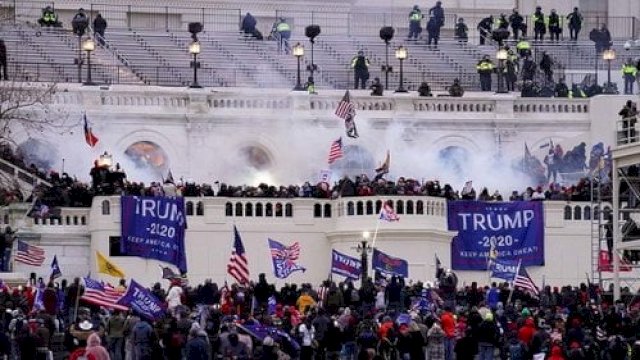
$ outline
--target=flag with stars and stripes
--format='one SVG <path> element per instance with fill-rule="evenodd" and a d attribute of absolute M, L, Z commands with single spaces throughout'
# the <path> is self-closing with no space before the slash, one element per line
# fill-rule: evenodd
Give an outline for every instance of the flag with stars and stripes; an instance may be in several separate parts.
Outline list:
<path fill-rule="evenodd" d="M 239 233 L 235 225 L 234 227 L 234 241 L 232 253 L 227 266 L 227 273 L 233 277 L 237 282 L 241 284 L 245 284 L 249 282 L 249 270 L 248 261 L 246 256 L 246 252 Z"/>
<path fill-rule="evenodd" d="M 304 267 L 296 263 L 300 256 L 300 251 L 301 249 L 299 243 L 297 242 L 290 246 L 286 246 L 280 242 L 270 239 L 268 239 L 271 256 L 274 270 L 274 274 L 277 278 L 282 279 L 287 278 L 292 273 L 296 271 L 307 271 Z"/>

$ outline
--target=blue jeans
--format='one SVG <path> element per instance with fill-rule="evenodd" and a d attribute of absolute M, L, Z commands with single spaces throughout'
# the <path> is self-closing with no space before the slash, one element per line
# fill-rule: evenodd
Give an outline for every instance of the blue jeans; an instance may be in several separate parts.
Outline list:
<path fill-rule="evenodd" d="M 453 338 L 445 337 L 444 342 L 444 348 L 445 360 L 453 360 L 454 356 L 454 354 L 455 338 Z"/>
<path fill-rule="evenodd" d="M 486 343 L 480 343 L 479 346 L 479 360 L 493 360 L 494 358 L 494 351 L 495 347 L 493 345 Z"/>

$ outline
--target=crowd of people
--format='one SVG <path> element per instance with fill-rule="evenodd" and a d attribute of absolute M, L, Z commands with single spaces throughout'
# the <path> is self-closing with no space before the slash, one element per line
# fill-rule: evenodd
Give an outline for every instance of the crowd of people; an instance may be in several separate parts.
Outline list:
<path fill-rule="evenodd" d="M 543 286 L 539 291 L 495 283 L 484 287 L 477 284 L 458 286 L 453 273 L 441 270 L 435 283 L 407 282 L 401 278 L 376 276 L 376 282 L 369 278 L 358 288 L 351 279 L 338 283 L 327 280 L 318 286 L 286 284 L 278 290 L 261 273 L 257 282 L 219 286 L 210 280 L 193 287 L 173 278 L 167 291 L 158 282 L 149 290 L 165 304 L 165 316 L 160 319 L 149 319 L 133 310 L 127 312 L 96 304 L 82 297 L 85 289 L 80 280 L 44 283 L 41 278 L 24 286 L 0 285 L 0 354 L 10 359 L 32 360 L 67 356 L 71 359 L 130 359 L 139 360 L 162 359 L 172 360 L 247 359 L 319 359 L 462 360 L 525 359 L 580 360 L 596 359 L 629 360 L 640 354 L 640 346 L 637 342 L 638 303 L 629 289 L 623 289 L 624 301 L 613 302 L 610 294 L 592 283 L 560 287 Z M 122 280 L 114 291 L 126 292 L 126 281 Z"/>

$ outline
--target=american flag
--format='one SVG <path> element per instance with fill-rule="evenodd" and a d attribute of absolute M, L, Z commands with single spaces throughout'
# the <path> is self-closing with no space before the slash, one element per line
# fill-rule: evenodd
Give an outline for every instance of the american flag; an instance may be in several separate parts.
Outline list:
<path fill-rule="evenodd" d="M 116 310 L 127 311 L 129 307 L 117 304 L 118 300 L 124 295 L 109 284 L 105 285 L 95 280 L 88 277 L 84 277 L 85 287 L 85 291 L 81 298 L 84 301 L 96 305 Z"/>
<path fill-rule="evenodd" d="M 30 245 L 25 242 L 18 240 L 18 246 L 17 251 L 15 257 L 15 261 L 23 263 L 28 265 L 37 266 L 41 266 L 45 259 L 45 253 L 44 249 L 36 246 Z"/>
<path fill-rule="evenodd" d="M 349 117 L 355 117 L 355 105 L 351 102 L 350 97 L 349 91 L 347 90 L 344 95 L 341 101 L 339 102 L 335 112 L 335 115 L 345 120 Z"/>
<path fill-rule="evenodd" d="M 91 127 L 89 127 L 88 121 L 85 113 L 84 115 L 83 113 L 84 129 L 84 134 L 86 143 L 91 147 L 95 147 L 99 140 L 93 133 Z"/>
<path fill-rule="evenodd" d="M 246 257 L 246 253 L 239 233 L 236 227 L 234 225 L 234 241 L 232 253 L 227 266 L 227 273 L 233 277 L 237 282 L 241 284 L 245 284 L 249 282 L 249 273 L 248 262 Z"/>
<path fill-rule="evenodd" d="M 332 164 L 333 163 L 337 160 L 343 157 L 344 153 L 343 154 L 342 143 L 342 138 L 335 140 L 331 145 L 329 154 L 328 159 L 328 164 Z"/>
<path fill-rule="evenodd" d="M 379 219 L 382 220 L 390 222 L 397 221 L 400 219 L 393 209 L 389 204 L 384 204 L 384 205 L 381 210 L 380 213 Z"/>
<path fill-rule="evenodd" d="M 518 287 L 531 294 L 535 296 L 539 296 L 539 290 L 529 275 L 524 266 L 520 266 L 517 274 L 513 283 L 514 287 Z"/>
<path fill-rule="evenodd" d="M 284 246 L 280 249 L 276 248 L 271 248 L 271 254 L 273 258 L 282 259 L 292 261 L 298 260 L 300 255 L 300 246 L 298 242 L 296 242 L 290 246 Z"/>

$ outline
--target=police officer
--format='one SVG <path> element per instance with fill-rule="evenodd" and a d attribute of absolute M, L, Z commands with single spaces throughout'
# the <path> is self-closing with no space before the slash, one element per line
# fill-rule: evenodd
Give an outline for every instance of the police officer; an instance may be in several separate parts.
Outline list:
<path fill-rule="evenodd" d="M 563 24 L 562 22 L 562 18 L 558 16 L 555 9 L 552 9 L 550 14 L 548 18 L 548 25 L 550 36 L 551 41 L 559 41 L 560 34 L 562 31 Z"/>
<path fill-rule="evenodd" d="M 280 18 L 278 23 L 276 25 L 276 32 L 278 36 L 279 41 L 278 46 L 280 53 L 284 50 L 287 55 L 290 51 L 289 45 L 289 41 L 291 34 L 291 29 L 290 25 L 286 22 L 285 18 Z"/>
<path fill-rule="evenodd" d="M 517 77 L 519 65 L 519 61 L 518 57 L 513 50 L 506 48 L 508 55 L 505 65 L 504 72 L 507 91 L 515 91 L 515 84 L 517 81 Z"/>
<path fill-rule="evenodd" d="M 478 73 L 480 78 L 481 88 L 482 91 L 491 91 L 491 84 L 492 80 L 491 75 L 494 70 L 494 64 L 490 59 L 489 55 L 484 55 L 482 59 L 478 63 L 476 67 Z"/>
<path fill-rule="evenodd" d="M 368 68 L 370 64 L 369 59 L 364 56 L 364 51 L 360 50 L 357 55 L 353 58 L 351 62 L 351 66 L 354 71 L 354 88 L 358 89 L 359 82 L 362 89 L 366 89 L 366 82 L 369 77 L 369 72 Z"/>
<path fill-rule="evenodd" d="M 526 28 L 524 24 L 524 19 L 519 13 L 517 9 L 513 9 L 513 11 L 509 18 L 509 22 L 510 22 L 514 40 L 517 40 L 519 36 L 519 32 L 521 32 L 523 36 L 524 36 L 526 32 L 525 30 Z"/>
<path fill-rule="evenodd" d="M 480 36 L 479 45 L 485 45 L 485 42 L 491 33 L 492 27 L 494 20 L 492 15 L 490 15 L 490 16 L 483 19 L 478 23 L 477 28 L 478 31 Z"/>
<path fill-rule="evenodd" d="M 428 22 L 427 25 L 428 40 L 426 41 L 430 49 L 433 41 L 433 43 L 437 48 L 440 32 L 440 28 L 438 24 L 438 20 L 434 17 L 431 17 Z"/>
<path fill-rule="evenodd" d="M 628 58 L 626 62 L 622 68 L 622 73 L 624 78 L 625 86 L 624 95 L 633 95 L 633 90 L 634 82 L 636 81 L 636 77 L 638 69 L 631 58 Z"/>
<path fill-rule="evenodd" d="M 508 29 L 509 25 L 509 21 L 507 19 L 506 15 L 503 13 L 501 13 L 496 22 L 496 24 L 495 28 L 500 29 Z"/>
<path fill-rule="evenodd" d="M 413 9 L 409 15 L 409 33 L 408 40 L 417 40 L 422 30 L 421 25 L 421 21 L 424 17 L 419 8 L 418 5 L 414 5 Z"/>
<path fill-rule="evenodd" d="M 58 20 L 57 14 L 55 12 L 51 6 L 48 6 L 42 9 L 42 15 L 40 19 L 38 19 L 38 23 L 42 26 L 53 27 L 59 27 L 62 25 Z"/>
<path fill-rule="evenodd" d="M 564 77 L 561 77 L 556 85 L 554 90 L 555 96 L 561 98 L 565 98 L 569 97 L 569 90 Z"/>
<path fill-rule="evenodd" d="M 374 80 L 373 84 L 370 87 L 371 91 L 372 89 L 371 95 L 374 96 L 382 96 L 383 94 L 383 86 L 381 83 L 379 78 L 377 76 Z"/>
<path fill-rule="evenodd" d="M 536 6 L 536 10 L 532 16 L 532 21 L 534 28 L 534 40 L 538 40 L 542 41 L 546 32 L 547 19 L 542 12 L 540 6 Z"/>
<path fill-rule="evenodd" d="M 468 40 L 468 27 L 464 22 L 464 18 L 459 18 L 455 28 L 455 37 L 458 42 L 462 42 L 466 43 Z"/>
<path fill-rule="evenodd" d="M 531 55 L 531 46 L 529 42 L 527 41 L 526 37 L 523 36 L 520 40 L 516 45 L 516 49 L 519 56 L 522 58 L 526 57 Z"/>
<path fill-rule="evenodd" d="M 459 78 L 455 78 L 452 85 L 448 88 L 449 95 L 453 97 L 462 97 L 464 93 L 464 89 L 463 88 L 460 84 Z"/>
<path fill-rule="evenodd" d="M 573 12 L 567 15 L 568 25 L 570 32 L 570 39 L 576 41 L 577 41 L 578 36 L 582 26 L 583 18 L 579 11 L 578 7 L 574 7 Z"/>

